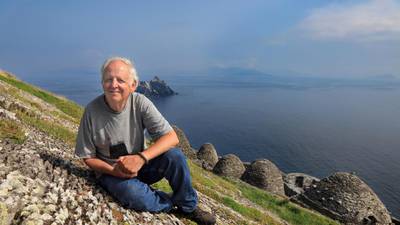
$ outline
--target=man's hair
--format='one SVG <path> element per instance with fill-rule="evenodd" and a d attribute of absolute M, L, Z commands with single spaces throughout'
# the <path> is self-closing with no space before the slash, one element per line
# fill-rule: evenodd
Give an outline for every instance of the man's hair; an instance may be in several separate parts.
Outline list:
<path fill-rule="evenodd" d="M 116 61 L 121 61 L 130 67 L 129 72 L 129 74 L 132 79 L 136 84 L 136 86 L 138 85 L 139 81 L 139 77 L 138 77 L 136 69 L 133 63 L 129 59 L 122 57 L 116 56 L 106 59 L 101 68 L 101 76 L 102 74 L 101 80 L 103 83 L 106 68 L 111 62 Z"/>

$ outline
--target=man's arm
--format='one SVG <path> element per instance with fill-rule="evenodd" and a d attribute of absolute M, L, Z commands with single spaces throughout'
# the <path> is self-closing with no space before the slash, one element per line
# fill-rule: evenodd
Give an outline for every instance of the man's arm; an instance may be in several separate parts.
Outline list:
<path fill-rule="evenodd" d="M 174 130 L 171 131 L 163 135 L 155 141 L 155 143 L 141 153 L 148 161 L 162 154 L 172 148 L 176 146 L 179 142 L 179 140 Z M 137 175 L 138 172 L 145 163 L 145 160 L 138 155 L 129 155 L 127 156 L 123 156 L 119 158 L 117 165 L 119 165 L 123 172 Z"/>

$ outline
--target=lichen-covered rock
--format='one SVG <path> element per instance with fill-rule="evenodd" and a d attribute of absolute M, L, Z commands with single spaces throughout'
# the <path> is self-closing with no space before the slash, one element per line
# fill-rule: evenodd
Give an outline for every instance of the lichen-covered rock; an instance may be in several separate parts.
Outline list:
<path fill-rule="evenodd" d="M 291 173 L 283 175 L 284 185 L 285 195 L 290 197 L 299 194 L 303 193 L 305 189 L 309 187 L 313 184 L 321 180 L 317 178 L 303 173 Z"/>
<path fill-rule="evenodd" d="M 196 153 L 191 146 L 186 136 L 182 130 L 176 126 L 172 126 L 175 131 L 178 137 L 179 141 L 179 143 L 177 147 L 180 148 L 187 158 L 192 159 L 197 159 L 197 157 Z"/>
<path fill-rule="evenodd" d="M 213 172 L 219 175 L 234 178 L 240 178 L 244 172 L 245 168 L 242 162 L 236 155 L 232 154 L 227 154 L 222 157 L 217 163 L 214 167 Z"/>
<path fill-rule="evenodd" d="M 299 200 L 314 209 L 332 218 L 334 218 L 346 224 L 391 224 L 391 218 L 388 211 L 372 189 L 357 176 L 349 173 L 339 172 L 323 179 L 315 184 L 310 186 L 304 193 L 299 196 Z"/>
<path fill-rule="evenodd" d="M 251 163 L 251 165 L 247 168 L 242 177 L 242 180 L 250 184 L 265 190 L 272 193 L 280 195 L 284 195 L 284 186 L 283 182 L 282 173 L 273 163 L 266 159 L 260 159 Z"/>
<path fill-rule="evenodd" d="M 212 170 L 218 161 L 218 157 L 217 152 L 214 146 L 210 143 L 206 143 L 202 145 L 198 151 L 197 154 L 198 159 L 202 161 L 202 165 L 204 169 L 211 170 Z"/>

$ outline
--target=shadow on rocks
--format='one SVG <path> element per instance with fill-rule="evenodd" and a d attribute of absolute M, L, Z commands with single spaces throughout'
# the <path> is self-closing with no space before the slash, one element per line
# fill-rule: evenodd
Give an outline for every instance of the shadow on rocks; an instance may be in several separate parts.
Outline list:
<path fill-rule="evenodd" d="M 66 176 L 72 175 L 76 176 L 79 181 L 79 178 L 82 178 L 86 180 L 87 184 L 94 186 L 97 186 L 97 182 L 93 171 L 83 167 L 75 165 L 76 163 L 71 162 L 71 160 L 62 158 L 59 156 L 46 152 L 41 152 L 39 154 L 47 170 L 47 174 L 45 175 L 52 175 L 53 179 L 51 180 L 55 180 L 55 175 L 60 174 L 62 178 L 63 177 L 68 177 Z M 53 170 L 53 172 L 50 171 Z"/>

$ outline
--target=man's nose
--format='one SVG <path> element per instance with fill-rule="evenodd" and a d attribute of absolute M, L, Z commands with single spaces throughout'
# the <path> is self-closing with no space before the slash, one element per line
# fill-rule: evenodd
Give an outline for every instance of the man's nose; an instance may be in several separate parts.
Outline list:
<path fill-rule="evenodd" d="M 118 85 L 117 79 L 113 79 L 111 84 L 112 86 L 113 87 L 117 87 Z"/>

